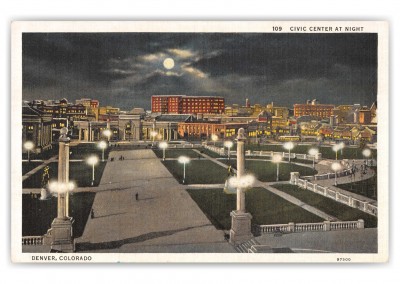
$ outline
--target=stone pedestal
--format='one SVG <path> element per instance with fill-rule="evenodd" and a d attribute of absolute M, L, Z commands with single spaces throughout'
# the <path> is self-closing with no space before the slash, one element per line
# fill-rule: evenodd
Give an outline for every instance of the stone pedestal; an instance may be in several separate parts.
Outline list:
<path fill-rule="evenodd" d="M 291 172 L 290 175 L 290 184 L 292 184 L 297 185 L 297 180 L 298 180 L 300 176 L 299 172 Z"/>
<path fill-rule="evenodd" d="M 230 232 L 230 243 L 234 245 L 236 245 L 247 241 L 253 238 L 253 236 L 251 232 L 251 223 L 252 215 L 249 213 L 242 212 L 238 211 L 232 211 L 230 215 L 231 215 L 232 219 L 232 224 Z"/>
<path fill-rule="evenodd" d="M 51 228 L 48 233 L 48 236 L 51 240 L 51 250 L 55 252 L 71 253 L 75 251 L 73 236 L 73 232 L 72 225 L 74 221 L 73 218 L 64 218 L 66 219 L 55 218 L 52 223 Z"/>

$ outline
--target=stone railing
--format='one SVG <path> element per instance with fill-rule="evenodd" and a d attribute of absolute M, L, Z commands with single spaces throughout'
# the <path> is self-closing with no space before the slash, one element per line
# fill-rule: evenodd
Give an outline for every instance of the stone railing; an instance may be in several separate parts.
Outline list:
<path fill-rule="evenodd" d="M 343 191 L 339 191 L 335 189 L 327 187 L 322 186 L 311 182 L 306 179 L 300 179 L 297 172 L 291 173 L 291 178 L 290 183 L 299 186 L 300 188 L 309 190 L 321 195 L 325 196 L 338 202 L 349 206 L 353 208 L 356 208 L 369 214 L 374 216 L 378 216 L 378 207 L 372 204 L 367 201 L 363 201 L 356 198 L 350 195 L 345 194 Z"/>
<path fill-rule="evenodd" d="M 226 152 L 224 148 L 223 148 L 212 145 L 204 145 L 204 148 L 216 153 L 222 156 L 226 154 L 227 156 L 227 150 Z M 232 156 L 232 152 L 231 150 L 231 154 Z"/>
<path fill-rule="evenodd" d="M 45 244 L 43 242 L 44 237 L 42 236 L 23 236 L 22 239 L 22 245 L 41 245 Z"/>
<path fill-rule="evenodd" d="M 324 174 L 317 175 L 311 176 L 303 176 L 302 178 L 310 181 L 315 180 L 320 180 L 331 179 L 335 178 L 335 173 L 326 173 Z M 346 169 L 342 171 L 338 171 L 336 175 L 338 178 L 341 177 L 351 175 L 351 171 L 350 169 Z"/>
<path fill-rule="evenodd" d="M 263 234 L 276 233 L 288 233 L 305 232 L 328 231 L 349 230 L 364 229 L 364 221 L 362 219 L 355 221 L 336 221 L 334 222 L 326 221 L 318 223 L 291 223 L 285 224 L 263 225 L 257 225 L 253 226 L 253 230 L 257 233 Z"/>
<path fill-rule="evenodd" d="M 284 158 L 288 158 L 289 157 L 289 153 L 288 152 L 284 152 L 264 151 L 254 151 L 248 150 L 244 152 L 246 156 L 266 157 L 273 159 L 272 158 L 273 155 L 280 155 Z M 290 157 L 292 159 L 296 159 L 294 158 L 300 159 L 313 161 L 313 156 L 306 154 L 290 153 Z M 316 162 L 322 158 L 322 154 L 320 153 L 314 158 Z M 236 151 L 231 151 L 231 155 L 236 155 Z"/>

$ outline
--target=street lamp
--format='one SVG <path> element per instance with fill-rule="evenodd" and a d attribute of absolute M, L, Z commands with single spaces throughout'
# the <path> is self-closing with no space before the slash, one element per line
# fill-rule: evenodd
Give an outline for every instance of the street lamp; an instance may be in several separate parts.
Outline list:
<path fill-rule="evenodd" d="M 154 142 L 156 135 L 157 137 L 158 132 L 153 130 L 153 131 L 150 132 L 150 135 L 152 139 L 152 146 L 154 146 Z"/>
<path fill-rule="evenodd" d="M 66 183 L 55 181 L 53 181 L 49 183 L 49 187 L 48 187 L 50 191 L 51 192 L 59 194 L 60 193 L 66 193 L 73 190 L 75 188 L 75 184 L 72 182 L 64 182 Z"/>
<path fill-rule="evenodd" d="M 233 142 L 231 141 L 225 141 L 224 144 L 225 147 L 228 148 L 228 160 L 230 160 L 230 150 L 233 145 Z"/>
<path fill-rule="evenodd" d="M 191 160 L 187 157 L 185 156 L 181 156 L 178 158 L 178 162 L 182 164 L 183 164 L 183 179 L 182 183 L 185 184 L 186 172 L 185 168 L 187 163 L 191 162 L 189 161 Z"/>
<path fill-rule="evenodd" d="M 110 140 L 110 136 L 111 138 L 112 133 L 110 129 L 106 129 L 103 131 L 103 135 L 107 137 L 107 142 L 111 141 Z"/>
<path fill-rule="evenodd" d="M 27 150 L 28 154 L 28 162 L 30 162 L 30 151 L 34 149 L 34 143 L 30 141 L 26 141 L 24 144 L 24 148 Z"/>
<path fill-rule="evenodd" d="M 362 151 L 363 156 L 366 158 L 366 165 L 368 165 L 368 159 L 371 155 L 371 153 L 372 153 L 370 149 L 366 148 Z"/>
<path fill-rule="evenodd" d="M 335 186 L 337 186 L 337 170 L 338 172 L 341 168 L 341 164 L 337 162 L 333 162 L 335 163 L 332 163 L 331 167 L 333 168 L 331 169 L 335 171 Z"/>
<path fill-rule="evenodd" d="M 287 142 L 283 144 L 283 147 L 287 150 L 289 151 L 289 164 L 291 161 L 291 151 L 294 147 L 294 143 L 292 142 Z"/>
<path fill-rule="evenodd" d="M 214 147 L 216 143 L 217 139 L 218 141 L 218 135 L 214 134 L 213 134 L 212 133 L 211 138 L 214 143 Z"/>
<path fill-rule="evenodd" d="M 159 146 L 163 151 L 163 161 L 165 161 L 165 151 L 167 147 L 168 149 L 168 143 L 164 141 L 162 142 L 160 142 Z"/>
<path fill-rule="evenodd" d="M 90 156 L 87 161 L 88 164 L 92 166 L 92 179 L 91 186 L 95 185 L 94 184 L 95 177 L 94 174 L 95 173 L 94 170 L 95 166 L 98 162 L 98 157 L 96 156 Z"/>
<path fill-rule="evenodd" d="M 314 148 L 310 148 L 308 153 L 313 157 L 313 169 L 315 169 L 315 159 L 317 156 L 319 152 L 318 149 Z"/>
<path fill-rule="evenodd" d="M 104 162 L 104 152 L 107 147 L 107 143 L 104 141 L 100 141 L 98 145 L 99 148 L 102 149 L 102 162 Z"/>
<path fill-rule="evenodd" d="M 273 154 L 272 161 L 272 162 L 277 164 L 277 170 L 276 181 L 279 181 L 279 165 L 282 160 L 282 156 L 277 154 L 275 154 L 274 156 Z"/>
<path fill-rule="evenodd" d="M 336 161 L 338 158 L 338 151 L 341 150 L 341 154 L 343 154 L 343 151 L 342 153 L 344 146 L 345 146 L 343 142 L 341 142 L 341 143 L 333 145 L 332 148 L 333 152 L 334 150 L 336 154 Z"/>
<path fill-rule="evenodd" d="M 252 175 L 248 174 L 241 177 L 235 176 L 231 177 L 228 181 L 230 187 L 237 188 L 246 189 L 251 188 L 255 181 L 255 177 Z"/>

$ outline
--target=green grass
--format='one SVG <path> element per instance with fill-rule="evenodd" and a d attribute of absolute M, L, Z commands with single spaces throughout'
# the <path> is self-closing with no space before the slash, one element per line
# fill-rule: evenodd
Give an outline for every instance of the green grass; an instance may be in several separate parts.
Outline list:
<path fill-rule="evenodd" d="M 345 190 L 361 195 L 365 196 L 372 199 L 377 200 L 377 177 L 376 175 L 368 179 L 351 183 L 339 184 L 336 186 L 338 187 Z M 359 174 L 358 172 L 357 175 Z"/>
<path fill-rule="evenodd" d="M 250 160 L 246 160 L 245 165 L 246 171 L 255 175 L 257 179 L 261 181 L 266 182 L 276 181 L 277 165 L 273 163 L 268 161 Z M 279 181 L 290 180 L 290 172 L 299 172 L 301 176 L 307 176 L 316 174 L 318 172 L 311 168 L 287 163 L 280 163 L 279 168 Z M 232 165 L 232 167 L 236 169 L 236 159 L 231 159 L 230 161 L 226 160 L 222 160 L 220 161 L 226 163 L 224 164 Z"/>
<path fill-rule="evenodd" d="M 22 162 L 22 175 L 24 175 L 35 168 L 42 164 L 42 162 Z"/>
<path fill-rule="evenodd" d="M 198 154 L 194 151 L 191 149 L 166 149 L 165 154 L 165 158 L 177 158 L 180 156 L 186 156 L 190 158 L 198 158 Z M 159 149 L 154 149 L 153 151 L 159 159 L 163 157 L 163 150 Z"/>
<path fill-rule="evenodd" d="M 100 159 L 102 156 L 102 150 L 98 147 L 98 143 L 82 143 L 75 146 L 70 147 L 70 152 L 72 152 L 70 155 L 70 159 L 86 159 L 90 156 L 93 155 L 97 155 Z M 105 149 L 104 154 L 106 160 L 111 149 L 110 147 L 109 147 Z"/>
<path fill-rule="evenodd" d="M 205 154 L 213 158 L 217 158 L 226 157 L 228 156 L 222 156 L 214 152 L 204 148 L 199 151 L 201 151 Z"/>
<path fill-rule="evenodd" d="M 22 203 L 22 236 L 37 236 L 45 234 L 50 227 L 53 220 L 57 214 L 57 198 L 53 197 L 47 200 L 39 200 L 38 198 L 34 198 L 29 194 L 23 194 Z M 76 193 L 70 195 L 70 214 L 75 220 L 73 227 L 74 238 L 82 236 L 94 199 L 96 193 Z"/>
<path fill-rule="evenodd" d="M 363 219 L 365 223 L 365 227 L 370 228 L 377 227 L 377 218 L 373 216 L 359 210 L 340 203 L 333 200 L 329 198 L 307 190 L 302 189 L 297 186 L 288 184 L 274 184 L 273 187 L 293 196 L 307 204 L 308 204 L 318 209 L 343 221 L 354 221 L 359 219 Z"/>
<path fill-rule="evenodd" d="M 228 175 L 228 170 L 208 160 L 191 160 L 190 163 L 186 164 L 186 184 L 207 184 L 224 183 Z M 176 160 L 167 160 L 162 162 L 170 172 L 177 180 L 177 181 L 182 182 L 183 176 L 183 164 L 181 164 Z"/>
<path fill-rule="evenodd" d="M 70 162 L 70 171 L 69 180 L 75 182 L 77 187 L 86 187 L 91 186 L 92 174 L 92 167 L 85 162 Z M 41 188 L 41 184 L 43 172 L 43 168 L 23 182 L 23 188 Z M 95 167 L 95 179 L 94 186 L 98 186 L 100 182 L 106 163 L 107 162 L 99 162 Z M 50 169 L 49 170 L 50 180 L 57 180 L 58 176 L 58 162 L 53 162 L 48 165 Z"/>
<path fill-rule="evenodd" d="M 287 201 L 263 188 L 254 188 L 246 191 L 246 211 L 251 213 L 253 217 L 252 224 L 264 225 L 271 224 L 279 224 L 293 222 L 322 222 L 323 219 Z M 217 229 L 230 229 L 231 225 L 231 221 L 230 212 L 236 209 L 236 194 L 225 194 L 222 189 L 187 189 L 188 193 Z"/>

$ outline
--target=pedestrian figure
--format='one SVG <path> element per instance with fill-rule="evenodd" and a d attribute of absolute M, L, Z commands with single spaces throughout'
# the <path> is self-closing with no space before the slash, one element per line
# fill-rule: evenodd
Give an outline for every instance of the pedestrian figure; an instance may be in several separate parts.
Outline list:
<path fill-rule="evenodd" d="M 139 199 L 139 194 L 137 192 L 135 195 L 136 201 L 140 200 Z"/>
<path fill-rule="evenodd" d="M 94 219 L 95 218 L 94 214 L 94 210 L 92 207 L 91 212 L 91 219 Z"/>

